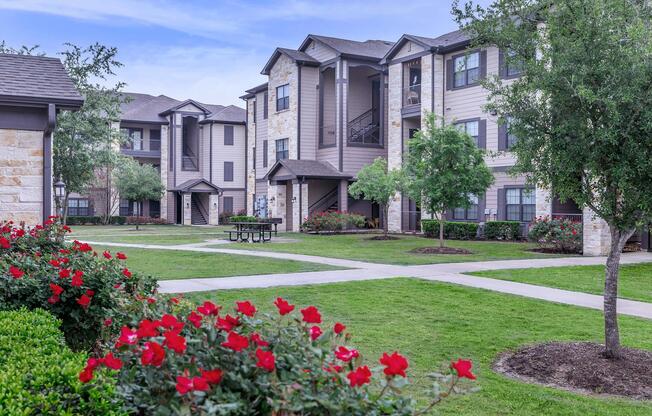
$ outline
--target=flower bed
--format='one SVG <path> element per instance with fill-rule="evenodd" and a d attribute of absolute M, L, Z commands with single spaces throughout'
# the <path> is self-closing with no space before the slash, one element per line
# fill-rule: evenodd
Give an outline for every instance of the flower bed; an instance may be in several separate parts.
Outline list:
<path fill-rule="evenodd" d="M 528 239 L 536 243 L 540 249 L 561 253 L 581 253 L 583 244 L 582 233 L 582 223 L 563 218 L 550 218 L 546 216 L 535 219 L 530 225 L 528 235 Z"/>
<path fill-rule="evenodd" d="M 365 217 L 358 214 L 336 211 L 332 212 L 323 212 L 315 213 L 305 219 L 301 226 L 303 231 L 312 232 L 336 232 L 352 228 L 362 228 L 365 223 Z"/>

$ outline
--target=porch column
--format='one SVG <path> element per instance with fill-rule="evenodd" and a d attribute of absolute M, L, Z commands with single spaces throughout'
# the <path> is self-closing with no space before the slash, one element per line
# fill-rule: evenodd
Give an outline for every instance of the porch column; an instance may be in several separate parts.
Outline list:
<path fill-rule="evenodd" d="M 280 229 L 288 231 L 292 230 L 286 230 L 287 226 L 286 217 L 286 184 L 272 184 L 271 181 L 268 190 L 268 209 L 271 217 L 280 219 L 282 223 Z"/>
<path fill-rule="evenodd" d="M 184 193 L 182 194 L 182 198 L 183 208 L 182 206 L 183 217 L 182 224 L 185 225 L 191 225 L 192 223 L 191 212 L 191 193 Z"/>
<path fill-rule="evenodd" d="M 215 193 L 209 195 L 209 217 L 208 221 L 209 225 L 219 225 L 219 194 Z"/>
<path fill-rule="evenodd" d="M 605 221 L 597 217 L 593 211 L 589 208 L 583 208 L 583 256 L 598 256 L 607 255 L 610 249 L 611 239 L 608 225 Z"/>
<path fill-rule="evenodd" d="M 162 184 L 164 185 L 164 194 L 160 201 L 160 218 L 172 222 L 170 218 L 168 218 L 168 207 L 169 201 L 167 189 L 168 188 L 168 184 L 167 180 L 169 167 L 168 162 L 168 156 L 169 152 L 168 145 L 169 140 L 168 137 L 169 132 L 167 126 L 163 125 L 160 131 L 161 140 L 160 141 L 160 172 Z"/>
<path fill-rule="evenodd" d="M 338 191 L 338 203 L 339 211 L 344 212 L 348 211 L 348 179 L 342 179 L 339 184 Z"/>
<path fill-rule="evenodd" d="M 542 217 L 546 216 L 551 217 L 552 215 L 552 196 L 549 190 L 544 188 L 536 187 L 535 192 L 536 213 L 536 217 Z"/>

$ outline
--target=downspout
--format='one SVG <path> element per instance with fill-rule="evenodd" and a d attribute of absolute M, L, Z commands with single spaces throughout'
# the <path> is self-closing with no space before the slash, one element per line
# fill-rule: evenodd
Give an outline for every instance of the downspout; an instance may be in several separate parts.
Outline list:
<path fill-rule="evenodd" d="M 44 223 L 52 213 L 52 159 L 53 133 L 56 126 L 56 108 L 55 104 L 48 104 L 47 126 L 43 136 L 43 219 Z"/>
<path fill-rule="evenodd" d="M 299 181 L 299 231 L 301 231 L 301 227 L 303 218 L 302 213 L 302 186 L 305 180 L 305 177 L 302 177 Z"/>
<path fill-rule="evenodd" d="M 213 183 L 213 178 L 212 174 L 213 168 L 213 123 L 212 121 L 208 124 L 209 128 L 209 174 L 210 182 Z"/>
<path fill-rule="evenodd" d="M 298 75 L 297 90 L 298 88 L 297 101 L 297 160 L 301 160 L 301 95 L 302 65 L 299 63 L 297 63 Z"/>
<path fill-rule="evenodd" d="M 434 75 L 435 71 L 434 69 L 435 61 L 435 57 L 434 53 L 431 53 L 431 110 L 434 114 L 435 109 L 434 104 L 435 106 L 435 82 Z"/>

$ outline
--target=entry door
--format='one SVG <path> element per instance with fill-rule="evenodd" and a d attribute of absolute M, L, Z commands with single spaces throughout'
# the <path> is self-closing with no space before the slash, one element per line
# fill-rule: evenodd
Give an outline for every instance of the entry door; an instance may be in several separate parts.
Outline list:
<path fill-rule="evenodd" d="M 293 188 L 292 183 L 288 181 L 286 184 L 286 231 L 292 231 L 293 225 L 293 205 L 292 201 L 293 197 Z"/>
<path fill-rule="evenodd" d="M 176 219 L 175 223 L 178 224 L 182 224 L 183 216 L 183 212 L 182 210 L 183 206 L 183 202 L 182 197 L 180 193 L 176 193 L 175 204 L 176 216 L 175 220 Z"/>

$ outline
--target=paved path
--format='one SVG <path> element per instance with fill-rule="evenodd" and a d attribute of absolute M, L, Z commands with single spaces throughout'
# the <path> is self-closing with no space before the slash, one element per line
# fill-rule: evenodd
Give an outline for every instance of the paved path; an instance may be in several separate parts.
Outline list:
<path fill-rule="evenodd" d="M 575 257 L 454 263 L 407 266 L 379 264 L 359 261 L 298 254 L 245 250 L 199 247 L 191 245 L 168 246 L 145 244 L 111 243 L 86 241 L 91 244 L 149 249 L 174 250 L 243 255 L 319 263 L 349 268 L 345 270 L 226 277 L 222 278 L 205 278 L 170 280 L 159 281 L 160 291 L 166 293 L 177 293 L 231 289 L 302 285 L 406 277 L 456 284 L 554 302 L 602 310 L 603 304 L 602 296 L 503 280 L 467 275 L 462 273 L 487 270 L 588 265 L 600 265 L 605 263 L 606 257 Z M 618 304 L 620 314 L 652 319 L 652 303 L 634 301 L 619 299 Z M 652 253 L 623 253 L 621 264 L 647 262 L 652 262 Z"/>

